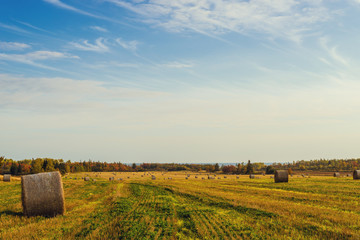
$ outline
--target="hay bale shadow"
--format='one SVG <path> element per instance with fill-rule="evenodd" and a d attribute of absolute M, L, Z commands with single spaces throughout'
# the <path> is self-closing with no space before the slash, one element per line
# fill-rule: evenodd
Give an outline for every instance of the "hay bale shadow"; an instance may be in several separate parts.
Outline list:
<path fill-rule="evenodd" d="M 17 212 L 9 210 L 3 210 L 5 211 L 0 211 L 0 216 L 4 215 L 17 216 L 23 216 L 25 215 L 21 212 Z"/>

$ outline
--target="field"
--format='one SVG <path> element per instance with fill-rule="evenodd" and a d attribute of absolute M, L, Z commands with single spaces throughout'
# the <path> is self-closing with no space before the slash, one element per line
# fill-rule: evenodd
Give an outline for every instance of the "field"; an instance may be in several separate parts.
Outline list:
<path fill-rule="evenodd" d="M 217 175 L 215 179 L 201 179 L 207 175 L 203 174 L 195 178 L 195 174 L 182 172 L 170 173 L 158 173 L 153 174 L 158 178 L 152 181 L 149 173 L 84 173 L 67 175 L 63 180 L 66 202 L 66 214 L 55 218 L 35 217 L 29 218 L 22 216 L 20 181 L 16 179 L 9 183 L 0 181 L 0 239 L 173 239 L 360 239 L 360 181 L 355 181 L 350 177 L 335 178 L 330 176 L 313 176 L 306 178 L 295 175 L 289 179 L 289 183 L 275 183 L 268 174 L 257 179 L 250 179 L 246 176 L 242 176 L 238 179 L 234 176 Z M 80 179 L 87 175 L 97 180 L 87 182 Z M 109 181 L 108 177 L 114 177 L 116 181 Z M 184 179 L 189 174 L 189 179 Z"/>

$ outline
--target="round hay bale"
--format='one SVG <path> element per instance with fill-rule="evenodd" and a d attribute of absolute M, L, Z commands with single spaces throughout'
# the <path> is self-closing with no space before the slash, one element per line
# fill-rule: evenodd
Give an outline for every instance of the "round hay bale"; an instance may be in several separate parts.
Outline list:
<path fill-rule="evenodd" d="M 236 179 L 239 179 L 239 176 L 236 176 Z"/>
<path fill-rule="evenodd" d="M 357 179 L 355 180 L 360 179 L 360 170 L 354 170 L 353 173 L 353 178 L 354 180 Z"/>
<path fill-rule="evenodd" d="M 273 177 L 275 176 L 270 176 L 271 179 L 275 178 Z"/>
<path fill-rule="evenodd" d="M 224 179 L 228 178 L 226 177 L 228 176 L 224 176 Z"/>
<path fill-rule="evenodd" d="M 3 177 L 3 181 L 6 182 L 10 182 L 11 180 L 11 175 L 9 174 L 4 174 Z"/>
<path fill-rule="evenodd" d="M 288 182 L 288 171 L 286 170 L 276 170 L 275 173 L 275 177 L 274 175 L 275 181 L 275 183 L 284 182 Z"/>
<path fill-rule="evenodd" d="M 218 177 L 218 179 L 221 179 L 221 177 Z"/>
<path fill-rule="evenodd" d="M 250 174 L 249 177 L 250 179 L 254 179 L 255 177 L 255 175 L 254 174 Z"/>
<path fill-rule="evenodd" d="M 114 177 L 109 177 L 109 181 L 113 181 L 114 179 Z"/>
<path fill-rule="evenodd" d="M 89 177 L 85 177 L 84 180 L 85 181 L 89 181 L 91 179 Z"/>
<path fill-rule="evenodd" d="M 195 176 L 195 178 L 198 178 L 198 176 Z"/>
<path fill-rule="evenodd" d="M 189 177 L 185 177 L 186 181 L 188 178 Z"/>
<path fill-rule="evenodd" d="M 65 202 L 64 197 L 63 186 L 60 173 L 58 172 L 49 172 L 43 173 L 23 176 L 21 177 L 22 197 L 22 201 L 23 211 L 24 215 L 29 216 L 43 216 L 52 217 L 58 215 L 63 215 L 65 211 Z"/>
<path fill-rule="evenodd" d="M 156 176 L 152 175 L 152 180 L 156 180 Z"/>
<path fill-rule="evenodd" d="M 340 177 L 340 173 L 336 172 L 332 175 L 335 177 Z"/>

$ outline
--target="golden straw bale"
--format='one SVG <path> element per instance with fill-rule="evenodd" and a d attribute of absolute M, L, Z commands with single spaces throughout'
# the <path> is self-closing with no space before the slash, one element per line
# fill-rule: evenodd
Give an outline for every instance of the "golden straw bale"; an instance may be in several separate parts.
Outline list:
<path fill-rule="evenodd" d="M 22 197 L 23 213 L 27 216 L 39 216 L 37 215 L 52 217 L 58 215 L 63 215 L 65 211 L 65 204 L 63 186 L 61 176 L 59 172 L 49 172 L 43 173 L 23 176 L 21 177 Z"/>

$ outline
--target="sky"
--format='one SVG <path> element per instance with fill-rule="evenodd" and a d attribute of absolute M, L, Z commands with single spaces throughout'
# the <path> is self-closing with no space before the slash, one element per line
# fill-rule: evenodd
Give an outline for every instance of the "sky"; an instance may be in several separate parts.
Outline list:
<path fill-rule="evenodd" d="M 354 0 L 102 0 L 2 0 L 0 4 L 0 155 L 17 160 L 29 158 L 48 157 L 76 161 L 85 160 L 132 163 L 151 162 L 206 163 L 225 162 L 289 162 L 300 160 L 360 157 L 360 58 L 360 0 Z"/>

